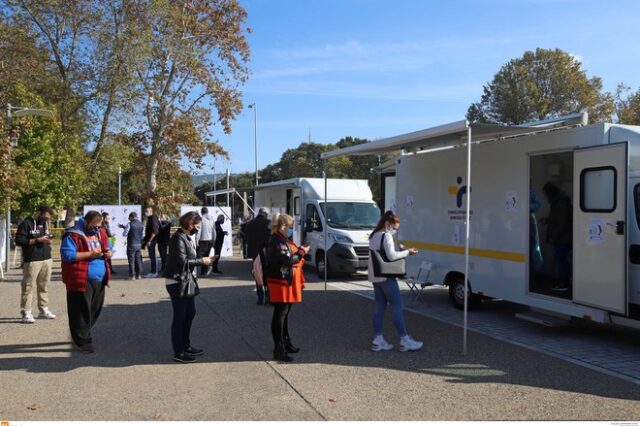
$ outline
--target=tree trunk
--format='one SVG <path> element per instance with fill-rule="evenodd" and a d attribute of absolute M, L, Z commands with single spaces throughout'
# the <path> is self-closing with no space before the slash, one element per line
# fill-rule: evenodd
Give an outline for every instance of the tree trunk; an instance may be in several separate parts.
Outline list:
<path fill-rule="evenodd" d="M 147 188 L 150 195 L 156 194 L 157 186 L 157 170 L 159 161 L 156 155 L 152 152 L 151 157 L 150 155 L 147 173 Z"/>
<path fill-rule="evenodd" d="M 96 164 L 99 158 L 100 152 L 104 143 L 112 109 L 115 95 L 115 88 L 111 86 L 106 108 L 103 117 L 100 134 L 98 139 L 92 157 Z"/>
<path fill-rule="evenodd" d="M 75 207 L 70 206 L 66 206 L 66 214 L 64 222 L 64 227 L 67 228 L 74 225 L 75 220 L 74 220 L 76 212 Z"/>

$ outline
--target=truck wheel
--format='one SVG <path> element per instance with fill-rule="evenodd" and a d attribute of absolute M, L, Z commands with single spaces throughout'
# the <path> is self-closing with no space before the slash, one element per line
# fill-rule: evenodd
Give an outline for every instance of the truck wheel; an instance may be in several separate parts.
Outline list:
<path fill-rule="evenodd" d="M 457 276 L 449 286 L 449 296 L 452 303 L 457 309 L 464 310 L 464 285 L 465 281 L 463 276 Z M 479 296 L 471 292 L 471 289 L 468 285 L 468 310 L 472 310 L 478 307 L 480 300 Z"/>
<path fill-rule="evenodd" d="M 316 259 L 315 265 L 316 267 L 316 271 L 319 278 L 324 279 L 325 275 L 325 265 L 324 252 L 322 251 L 317 251 L 315 255 Z M 327 275 L 327 279 L 331 277 L 331 269 L 328 269 Z"/>

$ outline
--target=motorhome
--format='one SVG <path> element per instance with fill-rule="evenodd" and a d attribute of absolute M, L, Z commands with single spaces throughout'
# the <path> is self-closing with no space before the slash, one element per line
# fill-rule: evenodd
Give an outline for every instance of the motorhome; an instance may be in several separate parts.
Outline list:
<path fill-rule="evenodd" d="M 534 123 L 524 127 L 475 124 L 462 121 L 329 153 L 324 159 L 339 155 L 361 155 L 384 152 L 402 152 L 382 174 L 386 206 L 398 211 L 402 221 L 399 238 L 405 245 L 417 247 L 421 253 L 408 259 L 408 270 L 415 269 L 425 260 L 432 264 L 428 283 L 448 286 L 451 301 L 459 308 L 463 307 L 466 281 L 471 308 L 484 298 L 497 298 L 529 306 L 533 315 L 543 323 L 550 318 L 581 319 L 638 327 L 640 323 L 640 127 L 600 123 L 588 125 L 584 114 L 576 119 Z M 551 212 L 559 198 L 563 199 L 569 230 L 564 234 L 565 244 L 553 239 L 549 230 L 557 224 L 559 214 Z M 469 264 L 465 266 L 466 222 L 466 200 L 470 195 Z M 547 190 L 551 187 L 558 190 L 550 198 Z M 471 148 L 465 143 L 471 133 Z M 468 150 L 473 152 L 468 166 Z"/>
<path fill-rule="evenodd" d="M 373 199 L 367 180 L 347 179 L 326 179 L 328 196 L 325 208 L 325 180 L 317 178 L 293 178 L 291 179 L 262 184 L 255 187 L 255 207 L 267 207 L 272 215 L 276 213 L 286 213 L 294 217 L 294 242 L 298 244 L 305 243 L 310 245 L 309 262 L 316 267 L 319 276 L 324 277 L 325 259 L 325 250 L 327 255 L 327 274 L 331 275 L 339 273 L 348 274 L 367 268 L 368 254 L 368 237 L 380 217 L 380 211 Z M 325 226 L 327 233 L 327 243 L 325 247 Z"/>

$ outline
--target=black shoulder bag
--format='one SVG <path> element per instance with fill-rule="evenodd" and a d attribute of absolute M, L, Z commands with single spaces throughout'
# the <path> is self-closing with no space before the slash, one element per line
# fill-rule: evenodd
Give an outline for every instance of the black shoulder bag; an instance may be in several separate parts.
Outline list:
<path fill-rule="evenodd" d="M 406 263 L 404 258 L 393 261 L 388 260 L 388 258 L 384 250 L 383 243 L 387 233 L 383 233 L 380 244 L 379 250 L 370 250 L 370 254 L 372 262 L 374 275 L 376 277 L 404 277 L 406 274 Z"/>
<path fill-rule="evenodd" d="M 191 298 L 197 296 L 200 292 L 197 280 L 193 274 L 192 270 L 189 268 L 189 264 L 188 259 L 186 259 L 181 272 L 178 278 L 178 297 L 183 298 Z"/>

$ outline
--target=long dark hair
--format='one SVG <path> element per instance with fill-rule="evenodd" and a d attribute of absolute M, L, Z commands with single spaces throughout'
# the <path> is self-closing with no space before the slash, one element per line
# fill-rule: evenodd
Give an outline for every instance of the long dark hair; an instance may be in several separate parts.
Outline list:
<path fill-rule="evenodd" d="M 378 223 L 368 238 L 371 239 L 373 235 L 377 232 L 384 230 L 387 223 L 395 225 L 400 223 L 399 217 L 392 211 L 388 209 L 381 217 Z"/>

